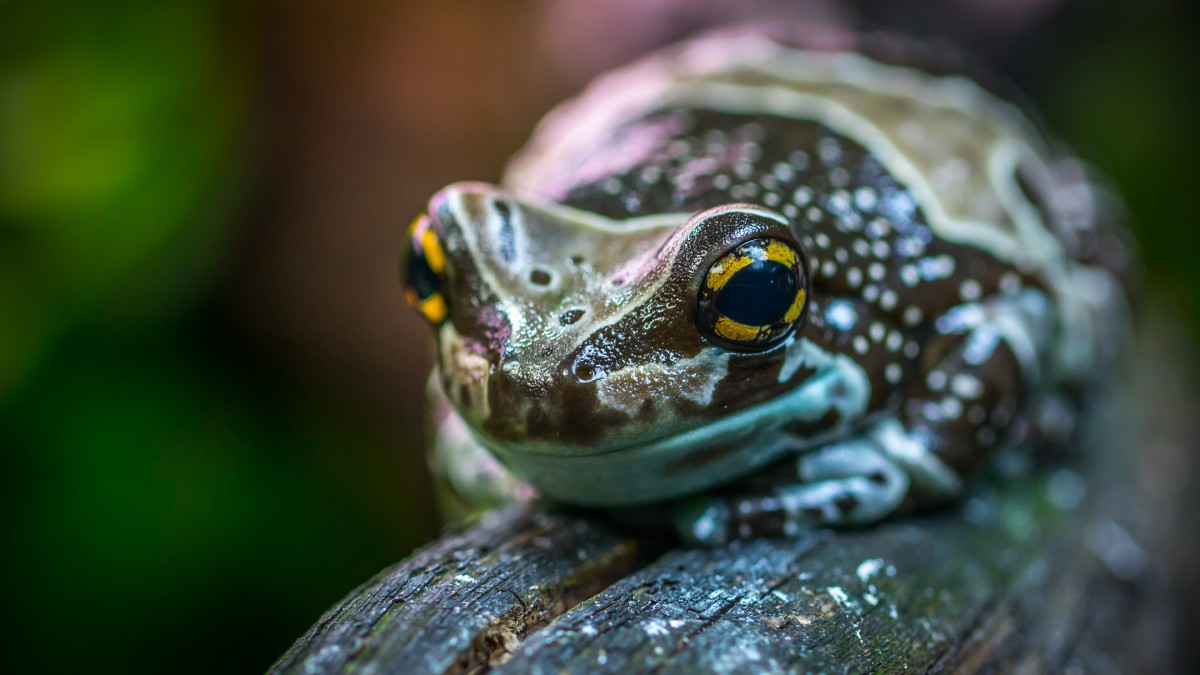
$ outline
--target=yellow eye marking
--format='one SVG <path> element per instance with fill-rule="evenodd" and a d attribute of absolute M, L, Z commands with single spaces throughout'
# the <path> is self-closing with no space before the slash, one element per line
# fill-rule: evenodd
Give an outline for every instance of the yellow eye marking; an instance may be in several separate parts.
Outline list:
<path fill-rule="evenodd" d="M 421 212 L 410 224 L 407 231 L 408 236 L 412 241 L 414 246 L 418 246 L 430 269 L 436 274 L 440 275 L 444 272 L 445 256 L 441 244 L 433 230 L 429 225 L 429 220 L 427 214 Z"/>
<path fill-rule="evenodd" d="M 710 268 L 709 272 L 706 278 L 706 285 L 712 291 L 720 291 L 737 272 L 759 260 L 758 256 L 736 252 L 728 255 Z M 766 260 L 780 263 L 791 269 L 797 265 L 797 256 L 793 248 L 780 240 L 770 240 L 764 252 Z"/>
<path fill-rule="evenodd" d="M 756 261 L 753 257 L 734 254 L 728 256 L 711 267 L 706 278 L 706 284 L 711 291 L 720 291 L 737 272 Z"/>
<path fill-rule="evenodd" d="M 434 293 L 431 296 L 420 302 L 419 310 L 423 313 L 430 322 L 436 325 L 445 320 L 448 312 L 445 301 L 440 293 Z"/>
<path fill-rule="evenodd" d="M 791 269 L 795 267 L 797 262 L 796 253 L 792 247 L 778 240 L 770 240 L 766 250 L 766 256 L 768 260 L 780 263 Z"/>
<path fill-rule="evenodd" d="M 713 329 L 716 334 L 723 338 L 731 341 L 743 343 L 757 341 L 763 329 L 736 322 L 724 316 L 719 316 Z"/>
<path fill-rule="evenodd" d="M 411 306 L 420 312 L 432 323 L 436 325 L 442 322 L 447 317 L 448 309 L 442 294 L 436 292 L 424 299 L 419 298 L 417 294 L 409 288 L 405 292 L 406 299 Z"/>
<path fill-rule="evenodd" d="M 796 295 L 793 303 L 787 312 L 784 317 L 783 322 L 789 324 L 795 321 L 799 316 L 804 306 L 806 299 L 806 291 L 801 287 Z"/>
<path fill-rule="evenodd" d="M 444 270 L 444 254 L 439 241 L 431 228 L 427 228 L 422 234 L 421 239 L 422 247 L 427 263 L 432 271 L 436 274 L 441 275 Z"/>

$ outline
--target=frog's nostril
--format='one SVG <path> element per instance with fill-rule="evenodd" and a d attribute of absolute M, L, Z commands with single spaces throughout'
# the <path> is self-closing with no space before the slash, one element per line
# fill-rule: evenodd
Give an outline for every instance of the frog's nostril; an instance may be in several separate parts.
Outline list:
<path fill-rule="evenodd" d="M 572 309 L 561 314 L 559 318 L 560 324 L 564 326 L 571 325 L 577 322 L 586 313 L 581 309 Z"/>
<path fill-rule="evenodd" d="M 601 374 L 596 367 L 591 364 L 584 362 L 576 362 L 573 368 L 573 373 L 578 382 L 583 383 L 588 383 L 600 378 Z"/>

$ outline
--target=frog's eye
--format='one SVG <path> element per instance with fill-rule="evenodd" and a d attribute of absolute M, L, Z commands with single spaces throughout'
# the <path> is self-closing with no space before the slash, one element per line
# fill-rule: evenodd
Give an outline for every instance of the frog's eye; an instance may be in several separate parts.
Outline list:
<path fill-rule="evenodd" d="M 701 330 L 717 342 L 733 348 L 747 350 L 765 349 L 784 339 L 799 322 L 804 313 L 806 302 L 806 277 L 801 253 L 791 244 L 779 238 L 763 237 L 745 242 L 723 256 L 708 269 L 700 288 L 697 320 Z"/>
<path fill-rule="evenodd" d="M 422 214 L 416 218 L 408 228 L 408 244 L 405 259 L 405 293 L 407 301 L 431 323 L 436 326 L 446 319 L 447 313 L 447 305 L 444 293 L 445 255 L 441 244 L 426 215 Z"/>

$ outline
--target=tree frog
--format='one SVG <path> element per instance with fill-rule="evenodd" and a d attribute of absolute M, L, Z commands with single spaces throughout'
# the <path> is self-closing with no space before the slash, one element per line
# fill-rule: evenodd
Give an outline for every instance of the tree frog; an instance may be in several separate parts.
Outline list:
<path fill-rule="evenodd" d="M 461 496 L 480 502 L 539 494 L 569 504 L 658 514 L 670 520 L 688 543 L 712 544 L 747 536 L 796 534 L 813 528 L 862 524 L 955 498 L 984 459 L 1002 447 L 1038 448 L 1067 437 L 1088 390 L 1109 374 L 1128 329 L 1126 277 L 1134 260 L 1110 201 L 1073 156 L 1045 136 L 1035 122 L 982 78 L 966 76 L 961 59 L 892 38 L 854 35 L 814 41 L 780 28 L 727 31 L 682 43 L 596 80 L 584 93 L 549 113 L 497 185 L 461 182 L 440 190 L 408 230 L 405 275 L 408 301 L 433 325 L 439 346 L 431 389 L 439 413 L 432 462 Z"/>

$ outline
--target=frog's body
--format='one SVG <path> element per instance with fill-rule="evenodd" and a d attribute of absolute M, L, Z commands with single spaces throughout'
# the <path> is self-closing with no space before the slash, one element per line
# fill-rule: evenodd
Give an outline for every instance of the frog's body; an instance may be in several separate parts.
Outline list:
<path fill-rule="evenodd" d="M 436 282 L 413 297 L 439 327 L 439 380 L 453 409 L 443 411 L 435 460 L 453 484 L 507 493 L 517 484 L 495 468 L 479 472 L 485 449 L 543 494 L 574 504 L 615 508 L 671 501 L 684 536 L 697 541 L 877 520 L 902 508 L 957 496 L 964 478 L 997 446 L 1025 443 L 1054 426 L 1044 410 L 1068 419 L 1076 393 L 1107 368 L 1126 330 L 1122 278 L 1128 255 L 1112 229 L 1098 222 L 1095 193 L 1073 160 L 1049 145 L 1018 109 L 966 78 L 882 62 L 851 49 L 807 50 L 752 30 L 690 42 L 608 76 L 548 117 L 499 187 L 458 183 L 438 193 L 417 229 L 417 252 L 436 255 Z M 704 323 L 701 291 L 713 284 L 732 249 L 750 240 L 783 242 L 796 250 L 799 293 L 788 317 L 795 330 L 749 346 Z"/>

